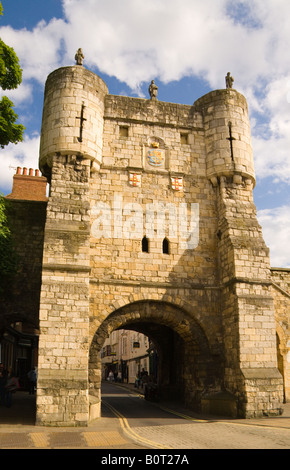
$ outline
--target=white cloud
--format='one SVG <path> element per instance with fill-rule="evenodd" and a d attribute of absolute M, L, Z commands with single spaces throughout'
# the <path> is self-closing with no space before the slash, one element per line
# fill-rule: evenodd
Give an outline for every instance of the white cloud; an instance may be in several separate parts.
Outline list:
<path fill-rule="evenodd" d="M 207 81 L 212 89 L 225 87 L 225 75 L 229 70 L 235 79 L 234 87 L 247 97 L 251 118 L 256 175 L 261 179 L 268 177 L 290 184 L 290 54 L 290 29 L 289 0 L 162 0 L 62 0 L 64 18 L 36 24 L 31 30 L 23 29 L 17 31 L 10 27 L 0 27 L 0 35 L 5 42 L 14 47 L 23 69 L 23 85 L 10 95 L 17 105 L 29 103 L 36 80 L 43 86 L 48 73 L 62 65 L 73 65 L 76 50 L 81 46 L 85 56 L 84 65 L 93 71 L 97 69 L 126 83 L 135 92 L 141 94 L 141 85 L 154 79 L 166 82 L 180 79 L 185 76 L 194 75 Z M 283 238 L 288 232 L 286 214 L 290 220 L 288 208 L 284 206 L 274 212 L 259 212 L 265 234 L 271 245 L 272 264 L 282 265 L 289 264 L 289 256 L 279 252 L 279 245 L 284 252 L 289 242 Z M 26 137 L 24 142 L 1 151 L 2 159 L 1 167 L 6 166 L 0 177 L 1 186 L 12 180 L 10 166 L 17 166 L 20 160 L 27 162 L 31 157 L 35 163 L 31 166 L 37 167 L 39 137 Z M 280 234 L 270 226 L 278 227 L 279 223 L 283 228 Z M 187 102 L 192 102 L 190 95 Z"/>
<path fill-rule="evenodd" d="M 61 66 L 74 64 L 74 56 L 78 47 L 82 47 L 85 55 L 84 65 L 92 69 L 96 67 L 106 74 L 116 76 L 119 80 L 127 83 L 135 92 L 140 93 L 140 85 L 154 78 L 166 82 L 192 74 L 208 81 L 211 88 L 225 87 L 224 76 L 229 70 L 235 78 L 234 86 L 247 97 L 251 113 L 262 113 L 269 118 L 267 141 L 260 134 L 261 126 L 253 127 L 257 171 L 262 176 L 267 175 L 274 170 L 271 158 L 275 149 L 279 149 L 275 170 L 276 176 L 288 174 L 289 158 L 286 150 L 288 146 L 290 105 L 287 101 L 287 93 L 290 97 L 290 62 L 288 58 L 290 47 L 289 0 L 165 0 L 105 0 L 63 0 L 64 19 L 53 19 L 49 22 L 41 21 L 30 30 L 25 29 L 15 30 L 9 26 L 0 28 L 0 37 L 15 49 L 23 69 L 23 85 L 11 94 L 16 106 L 30 101 L 33 91 L 33 78 L 43 85 L 49 72 Z"/>
<path fill-rule="evenodd" d="M 265 90 L 265 95 L 262 106 L 264 115 L 268 117 L 268 122 L 262 134 L 255 135 L 255 127 L 252 140 L 255 158 L 255 163 L 256 173 L 260 178 L 271 177 L 290 184 L 290 90 L 290 71 L 289 75 L 276 79 L 269 83 Z"/>
<path fill-rule="evenodd" d="M 272 209 L 267 209 L 258 211 L 258 220 L 262 227 L 263 235 L 266 243 L 270 248 L 270 256 L 271 266 L 276 267 L 282 266 L 290 268 L 290 246 L 289 242 L 290 238 L 290 206 L 283 206 Z"/>
<path fill-rule="evenodd" d="M 16 30 L 9 26 L 0 28 L 0 33 L 1 37 L 9 46 L 13 47 L 19 59 L 20 65 L 23 70 L 23 81 L 34 79 L 43 84 L 46 79 L 47 75 L 53 70 L 58 67 L 61 61 L 60 50 L 66 26 L 65 21 L 53 19 L 48 23 L 41 21 L 35 26 L 32 31 L 26 29 Z"/>
<path fill-rule="evenodd" d="M 14 30 L 10 27 L 0 27 L 1 38 L 15 48 L 23 69 L 23 79 L 28 80 L 33 78 L 43 83 L 48 73 L 61 65 L 74 63 L 74 54 L 78 47 L 82 47 L 86 57 L 86 66 L 96 66 L 106 74 L 116 76 L 119 80 L 124 81 L 133 89 L 138 89 L 141 82 L 157 78 L 165 82 L 179 79 L 188 74 L 194 74 L 208 80 L 212 87 L 224 87 L 224 76 L 229 69 L 236 76 L 237 86 L 245 87 L 249 80 L 254 83 L 257 77 L 269 71 L 268 53 L 269 43 L 273 42 L 271 34 L 265 28 L 251 29 L 234 21 L 227 12 L 228 1 L 196 0 L 150 0 L 146 2 L 139 0 L 106 0 L 63 0 L 65 19 L 53 19 L 48 23 L 41 21 L 30 32 L 26 29 Z M 60 47 L 64 47 L 65 59 L 60 51 Z"/>
<path fill-rule="evenodd" d="M 27 135 L 22 142 L 18 143 L 17 145 L 11 144 L 1 150 L 1 165 L 0 182 L 0 186 L 5 193 L 6 194 L 10 193 L 12 188 L 13 175 L 16 173 L 17 166 L 36 169 L 38 168 L 39 142 L 39 135 L 36 135 L 31 138 L 30 139 Z"/>
<path fill-rule="evenodd" d="M 267 141 L 259 134 L 261 127 L 253 128 L 257 172 L 263 177 L 274 171 L 277 177 L 288 172 L 289 162 L 287 151 L 288 145 L 290 105 L 287 101 L 287 92 L 290 96 L 290 62 L 288 58 L 290 47 L 289 0 L 202 0 L 131 0 L 63 0 L 64 19 L 53 19 L 49 22 L 41 21 L 30 30 L 25 29 L 15 30 L 9 26 L 0 28 L 0 36 L 17 51 L 23 71 L 23 82 L 19 89 L 9 93 L 15 104 L 28 103 L 33 93 L 33 78 L 43 85 L 49 72 L 60 66 L 74 64 L 74 54 L 78 47 L 82 47 L 85 55 L 85 66 L 92 68 L 97 67 L 103 72 L 127 83 L 135 92 L 140 93 L 141 82 L 149 82 L 153 77 L 165 82 L 179 79 L 186 75 L 193 74 L 207 80 L 212 88 L 225 87 L 224 76 L 229 70 L 235 76 L 234 86 L 247 96 L 251 111 L 267 114 L 269 121 Z M 275 149 L 278 156 L 276 162 L 272 160 Z"/>
<path fill-rule="evenodd" d="M 82 46 L 85 56 L 85 65 L 89 67 L 97 67 L 103 72 L 125 82 L 134 90 L 139 89 L 141 82 L 147 82 L 154 77 L 166 82 L 179 79 L 186 75 L 194 74 L 207 80 L 212 88 L 224 87 L 224 76 L 230 70 L 235 78 L 235 86 L 242 90 L 248 88 L 259 89 L 259 77 L 274 77 L 290 69 L 290 63 L 286 60 L 290 44 L 290 37 L 288 25 L 288 1 L 278 0 L 279 7 L 271 0 L 216 1 L 208 0 L 149 0 L 145 2 L 140 0 L 106 0 L 63 0 L 65 19 L 53 19 L 48 23 L 41 21 L 30 31 L 24 29 L 16 31 L 9 27 L 0 27 L 0 33 L 4 40 L 15 48 L 24 70 L 23 76 L 24 80 L 35 79 L 43 83 L 48 73 L 59 66 L 73 64 L 75 51 Z M 237 11 L 241 11 L 244 16 L 237 21 Z M 259 27 L 248 27 L 251 22 Z"/>
<path fill-rule="evenodd" d="M 252 140 L 254 152 L 255 170 L 257 176 L 260 179 L 271 177 L 276 181 L 280 181 L 285 183 L 290 184 L 290 135 L 277 138 L 273 137 L 267 140 L 257 137 L 253 137 Z"/>
<path fill-rule="evenodd" d="M 12 90 L 7 90 L 3 91 L 0 87 L 0 98 L 1 100 L 2 96 L 6 96 L 12 101 L 14 106 L 19 106 L 23 103 L 27 104 L 32 102 L 33 98 L 33 86 L 27 82 L 22 82 L 16 89 Z"/>
<path fill-rule="evenodd" d="M 64 9 L 68 23 L 65 33 L 65 40 L 67 45 L 68 57 L 72 57 L 77 47 L 83 47 L 88 65 L 96 65 L 107 74 L 114 74 L 121 80 L 126 82 L 133 88 L 137 88 L 140 82 L 149 80 L 154 77 L 166 82 L 179 79 L 183 76 L 193 73 L 207 79 L 213 87 L 224 86 L 224 76 L 230 66 L 241 84 L 254 79 L 267 68 L 266 52 L 267 48 L 267 36 L 264 30 L 251 30 L 241 25 L 237 25 L 226 13 L 227 0 L 216 2 L 209 0 L 199 1 L 193 0 L 169 0 L 163 1 L 149 0 L 145 3 L 137 0 L 124 0 L 120 2 L 109 0 L 105 2 L 98 0 L 64 0 Z"/>

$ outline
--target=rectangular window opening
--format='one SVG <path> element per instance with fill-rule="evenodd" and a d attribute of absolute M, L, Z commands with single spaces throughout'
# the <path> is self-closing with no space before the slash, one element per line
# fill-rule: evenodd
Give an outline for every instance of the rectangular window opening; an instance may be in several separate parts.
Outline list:
<path fill-rule="evenodd" d="M 180 140 L 182 145 L 187 144 L 188 144 L 188 134 L 186 133 L 181 133 L 180 136 Z"/>
<path fill-rule="evenodd" d="M 119 135 L 122 137 L 128 137 L 129 133 L 129 129 L 128 126 L 120 126 L 119 129 Z"/>

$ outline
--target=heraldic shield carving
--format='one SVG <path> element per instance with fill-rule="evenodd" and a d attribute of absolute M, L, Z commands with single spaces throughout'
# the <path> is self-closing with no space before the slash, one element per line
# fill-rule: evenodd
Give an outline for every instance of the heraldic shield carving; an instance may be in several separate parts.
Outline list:
<path fill-rule="evenodd" d="M 147 160 L 148 164 L 154 167 L 159 167 L 163 166 L 165 157 L 163 152 L 161 151 L 163 150 L 155 149 L 150 149 L 149 151 L 148 149 Z"/>
<path fill-rule="evenodd" d="M 149 148 L 147 147 L 145 156 L 146 164 L 147 167 L 152 169 L 153 168 L 159 169 L 161 168 L 165 169 L 166 153 L 162 139 L 156 140 L 151 138 L 149 141 Z"/>

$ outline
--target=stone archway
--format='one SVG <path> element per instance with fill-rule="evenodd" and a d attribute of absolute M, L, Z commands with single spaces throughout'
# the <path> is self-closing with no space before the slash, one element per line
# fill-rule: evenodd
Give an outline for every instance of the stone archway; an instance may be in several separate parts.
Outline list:
<path fill-rule="evenodd" d="M 206 334 L 197 321 L 192 318 L 185 310 L 175 305 L 161 301 L 148 300 L 131 303 L 112 312 L 103 322 L 96 331 L 91 342 L 89 358 L 89 387 L 90 401 L 98 411 L 93 413 L 94 418 L 100 412 L 101 390 L 101 366 L 100 351 L 105 340 L 113 330 L 122 329 L 129 329 L 139 331 L 152 339 L 158 351 L 160 370 L 158 378 L 158 383 L 162 397 L 171 398 L 175 395 L 181 398 L 186 405 L 196 410 L 200 408 L 201 399 L 204 394 L 222 389 L 222 357 L 212 353 Z"/>

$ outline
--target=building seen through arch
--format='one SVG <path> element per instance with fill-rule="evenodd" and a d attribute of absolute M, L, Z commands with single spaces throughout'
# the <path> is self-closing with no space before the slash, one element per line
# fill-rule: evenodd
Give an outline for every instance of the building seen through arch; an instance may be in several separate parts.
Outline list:
<path fill-rule="evenodd" d="M 102 367 L 102 381 L 108 381 L 113 380 L 118 383 L 126 383 L 135 384 L 137 379 L 143 370 L 148 374 L 153 374 L 155 379 L 157 379 L 157 360 L 154 346 L 148 337 L 141 333 L 134 331 L 133 330 L 114 330 L 106 340 L 101 351 Z M 109 374 L 112 372 L 113 376 Z"/>

